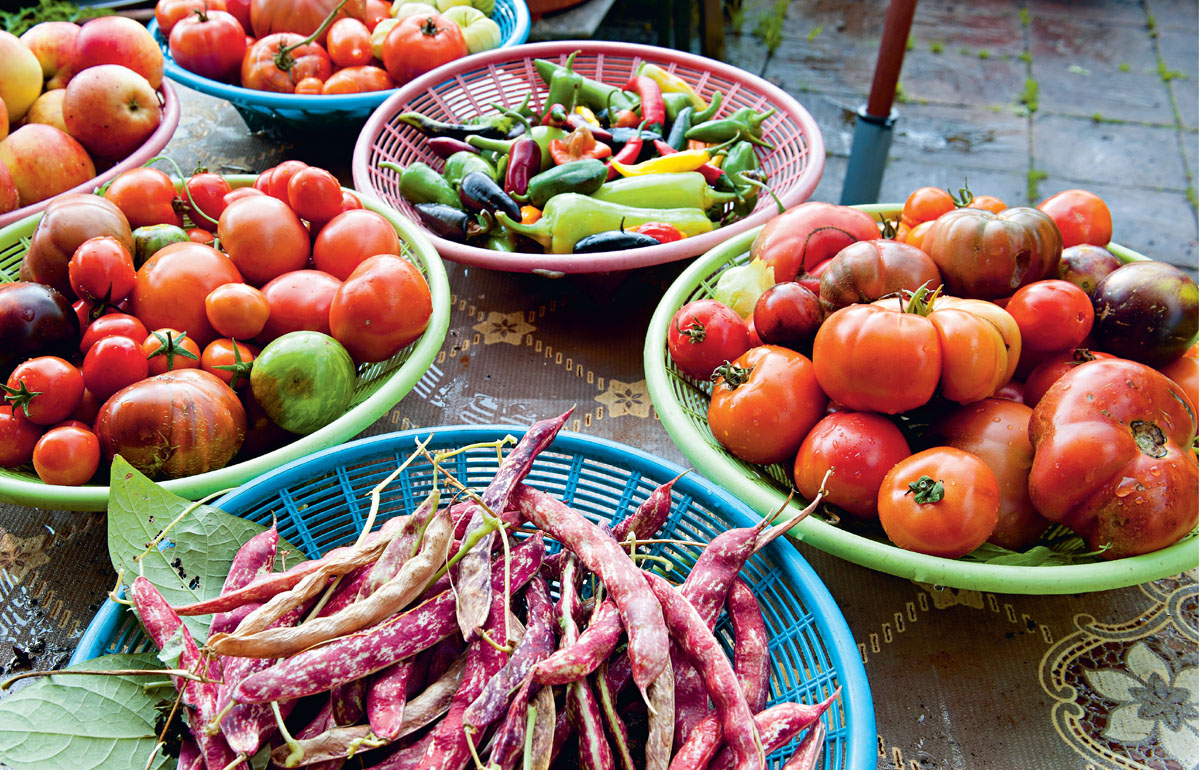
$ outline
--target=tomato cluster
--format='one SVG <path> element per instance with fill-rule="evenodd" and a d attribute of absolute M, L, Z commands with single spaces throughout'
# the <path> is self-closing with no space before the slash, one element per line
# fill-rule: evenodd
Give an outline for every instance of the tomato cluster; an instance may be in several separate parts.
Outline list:
<path fill-rule="evenodd" d="M 782 464 L 801 494 L 811 499 L 824 489 L 825 500 L 855 519 L 877 521 L 889 538 L 902 548 L 955 559 L 987 542 L 1019 552 L 1035 544 L 1053 523 L 1065 524 L 1108 559 L 1145 553 L 1170 545 L 1196 527 L 1197 513 L 1197 288 L 1188 275 L 1167 263 L 1144 261 L 1124 265 L 1105 248 L 1112 236 L 1111 218 L 1102 200 L 1083 190 L 1065 191 L 1034 207 L 1008 208 L 998 199 L 923 187 L 906 199 L 898 222 L 877 222 L 861 210 L 821 203 L 802 204 L 768 223 L 753 242 L 749 263 L 726 269 L 714 283 L 713 297 L 688 303 L 676 313 L 667 335 L 668 353 L 683 375 L 713 382 L 707 418 L 713 435 L 728 452 L 752 464 Z"/>
<path fill-rule="evenodd" d="M 430 289 L 420 271 L 405 258 L 396 230 L 384 216 L 368 210 L 326 170 L 291 160 L 260 175 L 253 186 L 234 190 L 222 176 L 200 171 L 177 186 L 165 173 L 146 167 L 119 175 L 102 196 L 67 196 L 55 200 L 39 223 L 21 267 L 21 281 L 0 286 L 0 331 L 14 343 L 1 362 L 4 408 L 0 409 L 0 467 L 30 463 L 45 483 L 76 485 L 90 481 L 102 462 L 119 453 L 145 473 L 173 478 L 222 467 L 239 454 L 260 453 L 286 442 L 291 434 L 311 432 L 343 414 L 352 398 L 356 364 L 387 360 L 423 334 L 432 312 Z M 313 393 L 296 394 L 279 384 L 285 378 L 290 386 L 310 378 Z"/>
<path fill-rule="evenodd" d="M 204 77 L 263 91 L 316 95 L 350 94 L 391 89 L 449 61 L 500 45 L 500 28 L 478 6 L 492 9 L 493 0 L 437 0 L 437 5 L 384 0 L 277 2 L 273 0 L 251 4 L 248 0 L 159 0 L 155 10 L 156 20 L 177 65 Z"/>

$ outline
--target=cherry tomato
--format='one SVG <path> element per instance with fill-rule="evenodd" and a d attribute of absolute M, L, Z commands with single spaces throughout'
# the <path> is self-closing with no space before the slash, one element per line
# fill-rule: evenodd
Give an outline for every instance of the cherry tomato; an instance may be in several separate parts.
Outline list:
<path fill-rule="evenodd" d="M 363 209 L 363 206 L 359 198 L 351 192 L 343 190 L 342 197 L 342 211 L 359 210 Z"/>
<path fill-rule="evenodd" d="M 943 189 L 932 187 L 922 187 L 913 191 L 905 201 L 901 214 L 901 223 L 907 225 L 911 228 L 922 222 L 931 221 L 956 208 L 955 201 L 949 192 Z"/>
<path fill-rule="evenodd" d="M 803 441 L 795 460 L 793 471 L 797 489 L 806 499 L 813 500 L 821 489 L 827 472 L 833 470 L 823 487 L 828 491 L 825 500 L 860 518 L 875 518 L 878 493 L 884 478 L 893 466 L 911 454 L 907 441 L 893 422 L 877 414 L 860 412 L 842 411 L 823 417 Z"/>
<path fill-rule="evenodd" d="M 1020 331 L 1023 345 L 1032 350 L 1046 352 L 1072 349 L 1081 343 L 1091 330 L 1094 319 L 1093 301 L 1084 290 L 1072 283 L 1057 278 L 1024 285 L 1014 293 L 1005 308 L 1016 321 Z"/>
<path fill-rule="evenodd" d="M 981 459 L 965 451 L 950 447 L 936 447 L 916 454 L 897 463 L 886 475 L 880 489 L 877 503 L 880 521 L 890 540 L 902 549 L 948 558 L 957 558 L 973 551 L 985 542 L 997 525 L 1000 494 L 995 475 Z"/>
<path fill-rule="evenodd" d="M 271 196 L 254 196 L 234 202 L 222 214 L 218 228 L 218 236 L 231 261 L 248 283 L 260 286 L 285 273 L 303 268 L 307 265 L 310 254 L 310 240 L 308 231 L 288 205 Z"/>
<path fill-rule="evenodd" d="M 420 271 L 409 261 L 398 256 L 376 255 L 362 262 L 336 290 L 329 308 L 329 323 L 332 336 L 344 345 L 356 362 L 375 362 L 387 360 L 418 338 L 427 328 L 432 312 L 431 291 Z"/>
<path fill-rule="evenodd" d="M 365 15 L 364 19 L 368 30 L 373 31 L 378 22 L 391 17 L 391 10 L 392 4 L 386 0 L 366 0 L 365 9 Z"/>
<path fill-rule="evenodd" d="M 326 45 L 330 59 L 337 67 L 348 67 L 370 64 L 374 57 L 370 45 L 370 32 L 366 24 L 354 18 L 343 18 L 334 22 L 328 29 Z"/>
<path fill-rule="evenodd" d="M 766 345 L 748 351 L 728 365 L 718 369 L 719 377 L 714 384 L 708 412 L 709 424 L 714 436 L 730 452 L 748 462 L 763 464 L 793 461 L 803 439 L 824 414 L 828 399 L 817 383 L 811 361 L 800 353 L 781 347 Z"/>
<path fill-rule="evenodd" d="M 1004 201 L 994 196 L 986 195 L 981 195 L 973 198 L 966 208 L 972 208 L 985 210 L 993 213 L 998 214 L 1008 208 Z"/>
<path fill-rule="evenodd" d="M 27 464 L 32 458 L 34 449 L 42 433 L 42 427 L 28 420 L 20 409 L 15 410 L 7 405 L 0 405 L 0 467 L 11 468 Z"/>
<path fill-rule="evenodd" d="M 923 245 L 927 234 L 936 220 L 930 220 L 919 223 L 910 229 L 902 239 L 896 238 L 907 244 L 923 250 Z"/>
<path fill-rule="evenodd" d="M 193 228 L 186 231 L 189 241 L 212 246 L 215 239 L 215 234 L 209 231 L 199 228 Z"/>
<path fill-rule="evenodd" d="M 200 350 L 197 344 L 183 332 L 169 328 L 161 328 L 150 333 L 141 343 L 141 350 L 147 361 L 149 376 L 185 369 L 200 368 Z"/>
<path fill-rule="evenodd" d="M 249 383 L 249 377 L 253 362 L 260 351 L 256 347 L 226 338 L 219 338 L 208 345 L 202 354 L 200 367 L 236 389 Z"/>
<path fill-rule="evenodd" d="M 685 374 L 697 380 L 707 380 L 722 363 L 736 359 L 751 348 L 749 330 L 744 319 L 729 307 L 713 299 L 705 299 L 688 303 L 678 310 L 672 320 L 667 339 L 668 350 L 676 366 Z"/>
<path fill-rule="evenodd" d="M 294 212 L 300 217 L 311 222 L 322 223 L 331 220 L 341 212 L 341 187 L 337 179 L 329 172 L 321 168 L 309 167 L 300 170 L 290 177 L 287 187 L 287 199 Z M 343 21 L 356 21 L 351 18 Z"/>
<path fill-rule="evenodd" d="M 99 317 L 89 325 L 82 336 L 79 348 L 80 352 L 85 354 L 99 339 L 110 336 L 123 336 L 131 339 L 138 343 L 145 339 L 148 332 L 142 321 L 135 316 L 123 313 L 113 313 Z"/>
<path fill-rule="evenodd" d="M 1194 413 L 1199 414 L 1200 402 L 1200 362 L 1195 355 L 1185 355 L 1162 367 L 1159 370 L 1180 386 L 1190 401 Z"/>
<path fill-rule="evenodd" d="M 755 329 L 764 343 L 799 349 L 805 344 L 811 342 L 825 315 L 818 296 L 797 282 L 781 282 L 769 288 L 759 296 L 753 312 Z"/>
<path fill-rule="evenodd" d="M 272 197 L 290 205 L 290 201 L 288 193 L 288 186 L 292 177 L 299 172 L 310 167 L 305 163 L 298 160 L 288 160 L 283 162 L 270 171 L 265 192 Z"/>
<path fill-rule="evenodd" d="M 89 426 L 94 425 L 95 420 L 101 406 L 101 401 L 89 390 L 85 389 L 80 404 L 70 416 L 70 419 L 78 420 Z"/>
<path fill-rule="evenodd" d="M 86 300 L 78 300 L 71 305 L 79 325 L 79 329 L 86 330 L 91 323 L 95 320 L 105 315 L 120 312 L 120 311 L 113 307 L 102 303 L 98 304 L 93 303 Z"/>
<path fill-rule="evenodd" d="M 10 375 L 4 388 L 5 401 L 15 409 L 21 409 L 25 417 L 34 423 L 43 426 L 52 425 L 68 417 L 78 406 L 82 398 L 84 387 L 84 380 L 79 370 L 64 359 L 54 356 L 40 356 L 28 360 L 17 366 Z"/>
<path fill-rule="evenodd" d="M 187 210 L 193 222 L 200 227 L 215 227 L 223 210 L 228 204 L 226 197 L 232 192 L 232 188 L 222 176 L 211 172 L 203 171 L 192 175 L 185 184 L 184 194 L 183 198 L 187 206 Z"/>
<path fill-rule="evenodd" d="M 175 207 L 177 197 L 175 185 L 165 173 L 155 168 L 140 167 L 120 173 L 110 184 L 104 194 L 105 198 L 117 205 L 128 221 L 131 228 L 160 224 L 183 225 L 182 217 Z"/>
<path fill-rule="evenodd" d="M 91 302 L 120 303 L 132 292 L 135 282 L 136 272 L 132 256 L 123 243 L 112 236 L 100 236 L 83 242 L 75 251 L 68 264 L 68 276 L 73 289 L 78 297 Z"/>
<path fill-rule="evenodd" d="M 376 66 L 366 65 L 345 68 L 333 73 L 322 85 L 321 93 L 327 95 L 336 94 L 363 93 L 390 89 L 395 87 L 395 82 L 386 71 Z"/>
<path fill-rule="evenodd" d="M 270 313 L 260 339 L 269 341 L 289 332 L 303 330 L 318 331 L 328 335 L 331 333 L 329 311 L 333 298 L 341 283 L 336 277 L 316 270 L 297 270 L 282 274 L 265 285 L 262 290 L 270 305 Z"/>
<path fill-rule="evenodd" d="M 1063 248 L 1084 244 L 1107 246 L 1112 238 L 1112 223 L 1111 214 L 1107 206 L 1099 196 L 1085 190 L 1073 189 L 1058 193 L 1040 203 L 1037 208 L 1050 216 L 1056 224 L 1062 236 Z"/>
<path fill-rule="evenodd" d="M 90 480 L 96 473 L 100 460 L 100 447 L 96 435 L 88 429 L 71 426 L 60 426 L 52 429 L 39 439 L 34 449 L 32 459 L 35 470 L 43 483 L 68 486 L 79 486 Z"/>
<path fill-rule="evenodd" d="M 230 283 L 219 286 L 208 294 L 205 299 L 205 310 L 209 321 L 218 334 L 237 339 L 247 339 L 255 337 L 262 332 L 270 313 L 270 303 L 261 291 L 247 284 L 239 283 Z"/>
<path fill-rule="evenodd" d="M 219 81 L 230 81 L 238 75 L 246 48 L 245 33 L 240 23 L 233 15 L 223 11 L 210 10 L 195 14 L 179 21 L 169 34 L 169 51 L 177 64 L 187 70 L 203 77 Z"/>
<path fill-rule="evenodd" d="M 1064 249 L 1057 270 L 1057 278 L 1069 281 L 1084 290 L 1089 296 L 1093 295 L 1095 288 L 1103 278 L 1120 267 L 1121 263 L 1113 254 L 1103 247 L 1087 244 L 1081 244 Z"/>
<path fill-rule="evenodd" d="M 400 254 L 400 241 L 395 229 L 389 221 L 378 213 L 359 208 L 341 212 L 322 227 L 313 242 L 312 256 L 314 267 L 344 281 L 363 260 L 379 254 Z"/>
<path fill-rule="evenodd" d="M 148 363 L 140 345 L 126 337 L 114 336 L 103 338 L 91 347 L 85 357 L 82 368 L 83 377 L 86 387 L 101 401 L 105 401 L 112 395 L 126 386 L 145 378 L 149 371 Z"/>
<path fill-rule="evenodd" d="M 304 95 L 319 95 L 323 93 L 324 83 L 321 79 L 314 77 L 305 77 L 296 84 L 294 93 Z"/>

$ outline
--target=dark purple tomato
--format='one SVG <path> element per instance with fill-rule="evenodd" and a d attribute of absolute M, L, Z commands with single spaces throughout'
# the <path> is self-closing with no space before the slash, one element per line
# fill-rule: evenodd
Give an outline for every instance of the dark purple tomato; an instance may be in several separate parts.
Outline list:
<path fill-rule="evenodd" d="M 40 355 L 47 355 L 69 358 L 76 352 L 80 336 L 79 323 L 71 303 L 64 294 L 46 285 L 30 282 L 19 281 L 0 285 L 0 359 L 0 377 L 6 378 L 18 364 L 29 358 Z"/>
<path fill-rule="evenodd" d="M 1196 283 L 1180 269 L 1168 263 L 1156 261 L 1140 261 L 1123 265 L 1106 276 L 1097 284 L 1093 294 L 1095 321 L 1092 332 L 1101 350 L 1157 368 L 1177 359 L 1190 347 L 1199 327 L 1198 316 L 1200 302 Z"/>
<path fill-rule="evenodd" d="M 824 311 L 817 295 L 797 282 L 777 283 L 765 291 L 758 299 L 753 314 L 755 330 L 765 344 L 782 346 L 795 349 L 811 342 L 824 318 Z"/>
<path fill-rule="evenodd" d="M 1057 277 L 1077 285 L 1089 295 L 1093 295 L 1096 285 L 1107 275 L 1121 266 L 1121 262 L 1110 252 L 1101 246 L 1082 244 L 1064 249 L 1058 266 Z"/>

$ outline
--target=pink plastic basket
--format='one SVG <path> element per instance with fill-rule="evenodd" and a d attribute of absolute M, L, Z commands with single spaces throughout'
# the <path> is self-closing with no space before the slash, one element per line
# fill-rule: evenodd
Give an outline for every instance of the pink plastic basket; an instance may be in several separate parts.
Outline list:
<path fill-rule="evenodd" d="M 161 87 L 163 98 L 163 112 L 159 126 L 135 152 L 90 180 L 59 194 L 76 193 L 88 193 L 108 182 L 124 171 L 141 166 L 160 152 L 170 140 L 177 128 L 180 116 L 180 108 L 178 98 L 173 88 L 168 81 L 163 80 Z M 53 201 L 56 195 L 36 203 L 0 215 L 0 228 L 43 210 Z"/>
<path fill-rule="evenodd" d="M 650 61 L 690 82 L 705 99 L 719 89 L 725 97 L 718 118 L 745 107 L 761 110 L 777 107 L 777 112 L 763 124 L 763 137 L 775 148 L 758 156 L 771 186 L 787 208 L 806 201 L 819 182 L 824 164 L 824 144 L 813 117 L 786 92 L 754 75 L 704 57 L 651 46 L 587 41 L 556 41 L 495 50 L 452 62 L 407 84 L 380 106 L 366 124 L 357 141 L 352 162 L 355 189 L 380 199 L 418 222 L 414 208 L 399 194 L 399 174 L 377 166 L 383 160 L 405 167 L 420 160 L 439 170 L 444 162 L 426 147 L 422 134 L 395 118 L 404 112 L 417 111 L 436 119 L 460 122 L 490 111 L 489 102 L 513 108 L 532 90 L 532 105 L 539 109 L 547 89 L 534 68 L 533 59 L 542 58 L 564 63 L 572 52 L 578 50 L 573 70 L 610 84 L 623 84 L 643 61 Z M 470 246 L 428 234 L 443 258 L 465 264 L 512 272 L 583 273 L 625 270 L 698 256 L 736 234 L 764 223 L 778 210 L 770 196 L 762 195 L 752 215 L 713 232 L 658 246 L 621 251 L 584 254 L 544 254 L 506 253 Z"/>

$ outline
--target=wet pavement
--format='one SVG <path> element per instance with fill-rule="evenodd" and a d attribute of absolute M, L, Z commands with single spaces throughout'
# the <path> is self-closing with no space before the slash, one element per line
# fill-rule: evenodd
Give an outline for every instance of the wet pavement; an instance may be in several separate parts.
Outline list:
<path fill-rule="evenodd" d="M 969 3 L 923 0 L 917 6 L 898 91 L 898 119 L 879 200 L 900 201 L 916 186 L 932 185 L 957 189 L 967 182 L 976 194 L 994 194 L 1012 205 L 1035 204 L 1060 190 L 1083 187 L 1103 197 L 1114 215 L 1114 240 L 1147 255 L 1197 272 L 1198 55 L 1197 3 L 1193 0 L 975 0 Z M 771 80 L 797 98 L 812 113 L 822 131 L 827 151 L 825 173 L 812 199 L 837 202 L 841 196 L 857 109 L 865 100 L 870 87 L 887 3 L 883 0 L 793 0 L 789 3 L 741 0 L 741 30 L 727 18 L 725 61 Z M 658 43 L 650 4 L 619 0 L 597 33 L 596 38 Z M 787 7 L 774 51 L 755 30 L 777 5 Z"/>

